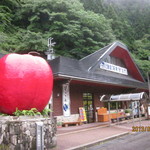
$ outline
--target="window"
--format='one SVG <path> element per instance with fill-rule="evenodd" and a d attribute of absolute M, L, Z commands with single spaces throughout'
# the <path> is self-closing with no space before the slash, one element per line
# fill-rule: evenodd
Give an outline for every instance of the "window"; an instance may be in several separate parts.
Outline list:
<path fill-rule="evenodd" d="M 120 59 L 116 57 L 110 56 L 107 57 L 107 59 L 106 57 L 104 61 L 108 63 L 116 65 L 122 67 L 126 68 L 124 62 Z"/>

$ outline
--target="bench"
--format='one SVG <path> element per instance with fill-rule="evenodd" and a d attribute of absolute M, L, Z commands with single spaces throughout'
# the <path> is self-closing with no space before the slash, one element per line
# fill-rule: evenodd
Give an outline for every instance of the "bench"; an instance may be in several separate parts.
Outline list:
<path fill-rule="evenodd" d="M 111 119 L 112 123 L 118 122 L 117 121 L 118 118 L 118 121 L 122 121 L 125 120 L 125 117 L 121 117 L 117 118 L 113 118 Z"/>
<path fill-rule="evenodd" d="M 132 118 L 132 116 L 126 116 L 125 119 L 128 120 Z"/>
<path fill-rule="evenodd" d="M 115 123 L 117 120 L 117 118 L 113 118 L 112 120 L 111 118 L 112 123 Z"/>
<path fill-rule="evenodd" d="M 119 117 L 118 120 L 121 121 L 126 120 L 124 119 L 128 120 L 132 118 L 131 114 L 130 116 Z M 117 122 L 117 118 L 113 118 L 110 120 L 114 123 Z"/>
<path fill-rule="evenodd" d="M 124 121 L 125 119 L 125 117 L 121 117 L 120 116 L 119 121 Z"/>
<path fill-rule="evenodd" d="M 81 125 L 81 122 L 80 121 L 77 121 L 73 122 L 63 122 L 63 124 L 62 125 L 66 127 L 68 127 L 68 125 L 77 125 L 75 126 Z"/>

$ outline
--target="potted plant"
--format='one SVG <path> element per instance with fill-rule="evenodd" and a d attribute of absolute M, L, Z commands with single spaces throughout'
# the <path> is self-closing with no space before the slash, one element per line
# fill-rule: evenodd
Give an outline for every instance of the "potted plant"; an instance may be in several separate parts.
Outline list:
<path fill-rule="evenodd" d="M 62 122 L 57 122 L 57 128 L 61 128 L 62 126 Z"/>
<path fill-rule="evenodd" d="M 130 110 L 128 109 L 125 110 L 125 115 L 128 116 L 130 116 Z"/>

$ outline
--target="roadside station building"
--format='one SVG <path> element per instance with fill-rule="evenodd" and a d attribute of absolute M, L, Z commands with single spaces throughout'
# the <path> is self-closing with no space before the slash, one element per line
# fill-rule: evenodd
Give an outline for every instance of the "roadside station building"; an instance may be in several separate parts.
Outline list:
<path fill-rule="evenodd" d="M 85 108 L 87 116 L 87 122 L 95 122 L 95 113 L 97 108 L 106 107 L 106 103 L 101 102 L 100 99 L 103 94 L 107 95 L 129 93 L 144 92 L 148 92 L 148 86 L 131 56 L 129 51 L 127 47 L 122 43 L 118 42 L 115 42 L 83 58 L 79 60 L 61 56 L 54 59 L 48 61 L 52 69 L 54 77 L 54 84 L 52 100 L 51 102 L 53 107 L 53 115 L 57 117 L 58 121 L 66 122 L 71 121 L 77 120 L 79 117 L 79 108 Z M 4 56 L 3 54 L 0 54 L 0 58 Z M 120 104 L 121 109 L 123 104 Z"/>
<path fill-rule="evenodd" d="M 57 116 L 58 120 L 66 122 L 67 121 L 71 121 L 79 117 L 79 108 L 84 107 L 86 111 L 87 115 L 87 120 L 89 123 L 95 121 L 95 116 L 96 108 L 105 107 L 107 105 L 100 101 L 100 97 L 105 94 L 108 95 L 125 93 L 148 92 L 148 86 L 131 56 L 129 51 L 127 47 L 122 43 L 118 42 L 115 42 L 83 58 L 79 60 L 61 56 L 49 61 L 49 63 L 53 71 L 54 78 L 53 101 L 53 115 Z M 122 104 L 119 105 L 122 107 Z"/>

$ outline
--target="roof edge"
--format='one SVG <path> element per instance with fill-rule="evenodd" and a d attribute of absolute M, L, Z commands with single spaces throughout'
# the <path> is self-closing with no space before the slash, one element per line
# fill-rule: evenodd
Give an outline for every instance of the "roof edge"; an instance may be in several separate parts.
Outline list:
<path fill-rule="evenodd" d="M 69 78 L 76 79 L 77 81 L 77 79 L 81 81 L 89 81 L 93 83 L 101 83 L 111 85 L 109 84 L 114 85 L 116 85 L 129 88 L 129 87 L 132 88 L 136 88 L 146 90 L 148 90 L 148 85 L 146 89 L 146 87 L 140 87 L 142 88 L 131 86 L 133 85 L 128 86 L 124 84 L 120 85 L 113 83 L 108 83 L 97 80 L 95 80 L 95 79 L 91 81 L 90 79 L 86 78 L 80 77 L 69 75 L 61 74 L 60 72 L 56 74 L 58 75 L 56 76 L 60 77 Z M 148 84 L 141 82 L 141 84 L 144 84 L 146 86 Z"/>

